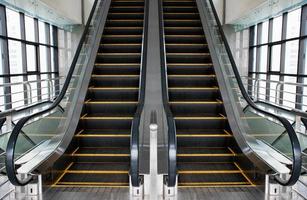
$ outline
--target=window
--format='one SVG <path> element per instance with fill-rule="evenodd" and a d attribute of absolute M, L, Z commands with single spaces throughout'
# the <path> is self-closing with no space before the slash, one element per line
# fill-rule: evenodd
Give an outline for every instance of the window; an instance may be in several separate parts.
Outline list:
<path fill-rule="evenodd" d="M 298 9 L 288 13 L 287 30 L 287 39 L 298 37 L 299 37 L 300 33 L 300 25 L 301 9 Z"/>
<path fill-rule="evenodd" d="M 269 23 L 267 20 L 266 22 L 262 23 L 262 27 L 261 40 L 261 44 L 267 43 L 268 41 L 268 37 Z"/>
<path fill-rule="evenodd" d="M 30 17 L 26 16 L 25 17 L 25 28 L 26 40 L 29 41 L 35 42 L 35 32 L 34 27 L 35 29 L 34 24 L 34 19 Z"/>
<path fill-rule="evenodd" d="M 291 41 L 286 43 L 286 48 L 285 65 L 285 74 L 297 74 L 298 60 L 298 51 L 299 41 L 297 40 L 293 41 Z"/>
<path fill-rule="evenodd" d="M 34 45 L 26 45 L 27 59 L 27 72 L 33 72 L 37 71 L 36 56 L 36 49 Z"/>
<path fill-rule="evenodd" d="M 275 72 L 279 72 L 280 70 L 281 53 L 281 45 L 275 45 L 272 47 L 271 56 L 271 68 L 270 70 Z"/>
<path fill-rule="evenodd" d="M 10 73 L 13 74 L 21 74 L 23 73 L 22 66 L 23 66 L 22 59 L 22 55 L 21 42 L 9 40 L 8 42 L 9 50 L 9 57 Z"/>
<path fill-rule="evenodd" d="M 278 17 L 273 19 L 273 25 L 272 36 L 272 40 L 273 42 L 280 41 L 282 36 L 282 23 L 283 17 L 281 16 Z"/>
<path fill-rule="evenodd" d="M 58 55 L 58 42 L 54 40 L 58 38 L 57 33 L 59 29 L 56 27 L 25 14 L 18 12 L 13 9 L 7 8 L 0 4 L 0 32 L 1 36 L 0 43 L 0 54 L 1 58 L 0 67 L 0 84 L 9 83 L 20 83 L 26 81 L 35 81 L 30 83 L 32 91 L 32 103 L 34 103 L 41 99 L 41 97 L 48 98 L 48 82 L 40 83 L 40 79 L 46 79 L 50 77 L 58 77 Z M 23 107 L 27 101 L 25 98 L 27 95 L 23 84 L 18 84 L 11 87 L 11 91 L 9 92 L 0 87 L 0 110 L 7 109 Z M 7 34 L 3 31 L 7 29 Z M 44 97 L 42 93 L 46 93 Z"/>
<path fill-rule="evenodd" d="M 296 86 L 290 83 L 295 83 L 304 81 L 304 84 L 307 84 L 307 62 L 306 58 L 307 48 L 307 40 L 304 35 L 307 35 L 307 5 L 305 5 L 300 8 L 295 9 L 278 16 L 274 17 L 269 20 L 264 21 L 250 28 L 250 33 L 255 35 L 253 44 L 250 44 L 249 51 L 250 59 L 249 63 L 252 65 L 249 69 L 249 76 L 268 80 L 268 84 L 264 83 L 260 83 L 259 94 L 262 100 L 268 100 L 275 103 L 280 103 L 284 106 L 298 109 L 307 108 L 307 88 L 303 90 L 303 98 L 301 98 L 300 94 L 296 94 Z M 280 99 L 276 95 L 276 81 L 282 81 L 287 83 L 283 89 L 284 94 L 282 94 Z M 268 35 L 272 36 L 272 41 L 268 40 Z M 303 99 L 303 106 L 299 103 L 300 99 Z M 253 33 L 256 29 L 257 31 Z"/>
<path fill-rule="evenodd" d="M 6 9 L 7 24 L 7 28 L 8 36 L 14 38 L 16 38 L 20 39 L 21 38 L 20 21 L 20 17 L 19 13 L 14 11 L 10 9 Z"/>

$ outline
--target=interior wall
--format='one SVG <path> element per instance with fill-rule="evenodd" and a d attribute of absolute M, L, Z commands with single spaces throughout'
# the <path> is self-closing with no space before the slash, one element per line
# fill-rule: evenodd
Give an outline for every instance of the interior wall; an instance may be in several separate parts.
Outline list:
<path fill-rule="evenodd" d="M 77 24 L 81 24 L 82 23 L 81 2 L 83 0 L 40 0 L 49 6 L 51 8 L 55 10 L 64 16 L 65 16 L 70 19 Z"/>

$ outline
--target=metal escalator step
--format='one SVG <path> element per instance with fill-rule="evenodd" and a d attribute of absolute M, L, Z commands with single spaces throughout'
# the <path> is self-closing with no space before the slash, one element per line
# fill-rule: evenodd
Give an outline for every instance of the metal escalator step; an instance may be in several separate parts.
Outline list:
<path fill-rule="evenodd" d="M 237 155 L 232 149 L 224 147 L 179 147 L 177 151 L 177 158 L 178 162 L 233 162 L 234 157 L 238 156 Z"/>
<path fill-rule="evenodd" d="M 93 74 L 92 77 L 91 82 L 91 86 L 94 87 L 138 87 L 139 85 L 139 75 L 123 75 L 119 74 L 109 75 L 99 75 Z"/>
<path fill-rule="evenodd" d="M 113 75 L 117 74 L 132 75 L 139 75 L 140 73 L 140 64 L 138 63 L 100 63 L 96 62 L 95 65 L 93 73 L 96 74 Z"/>

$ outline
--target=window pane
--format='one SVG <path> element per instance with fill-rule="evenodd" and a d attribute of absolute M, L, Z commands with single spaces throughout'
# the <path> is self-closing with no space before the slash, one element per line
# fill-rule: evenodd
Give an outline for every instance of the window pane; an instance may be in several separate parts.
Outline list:
<path fill-rule="evenodd" d="M 296 86 L 294 85 L 286 84 L 284 85 L 283 94 L 284 92 L 283 99 L 283 105 L 284 105 L 291 108 L 295 108 L 296 92 Z M 296 83 L 297 79 L 298 78 L 294 77 L 285 76 L 284 82 L 287 83 Z"/>
<path fill-rule="evenodd" d="M 40 21 L 39 22 L 39 42 L 45 44 L 46 42 L 46 34 L 45 23 L 44 23 Z"/>
<path fill-rule="evenodd" d="M 24 95 L 23 86 L 22 84 L 18 84 L 18 85 L 11 86 L 12 100 L 12 108 L 16 108 L 20 107 L 24 105 Z M 11 83 L 18 83 L 23 82 L 23 77 L 19 76 L 21 77 L 17 76 L 19 77 L 11 77 Z"/>
<path fill-rule="evenodd" d="M 303 87 L 303 108 L 302 106 L 303 111 L 306 111 L 307 109 L 307 87 Z M 304 78 L 304 84 L 307 84 L 307 78 Z"/>
<path fill-rule="evenodd" d="M 254 72 L 256 72 L 256 60 L 257 52 L 257 48 L 253 48 L 252 52 L 253 50 L 253 57 L 252 70 Z"/>
<path fill-rule="evenodd" d="M 35 42 L 35 38 L 34 23 L 34 19 L 30 17 L 26 16 L 25 17 L 25 24 L 26 36 L 26 40 L 29 41 Z"/>
<path fill-rule="evenodd" d="M 52 35 L 53 31 L 53 28 L 50 24 L 50 44 L 53 45 L 54 45 L 54 41 L 53 34 Z"/>
<path fill-rule="evenodd" d="M 291 41 L 286 43 L 286 49 L 285 66 L 285 73 L 288 74 L 297 74 L 298 57 L 298 53 L 299 41 L 297 40 L 293 41 Z"/>
<path fill-rule="evenodd" d="M 40 49 L 40 72 L 48 72 L 47 59 L 47 48 L 45 46 L 41 46 L 39 47 Z"/>
<path fill-rule="evenodd" d="M 281 15 L 280 17 L 274 18 L 273 21 L 273 39 L 272 37 L 273 42 L 278 41 L 282 40 L 281 39 L 282 33 L 282 22 L 283 18 Z"/>
<path fill-rule="evenodd" d="M 1 111 L 5 110 L 5 104 L 4 106 L 5 100 L 4 91 L 4 87 L 0 87 L 0 109 Z M 2 78 L 0 78 L 0 84 L 3 84 L 4 83 L 4 79 Z"/>
<path fill-rule="evenodd" d="M 256 24 L 254 31 L 255 31 L 254 34 L 254 44 L 252 45 L 257 45 L 257 27 L 258 27 Z"/>
<path fill-rule="evenodd" d="M 27 71 L 30 72 L 37 71 L 36 64 L 36 53 L 35 46 L 33 45 L 26 45 L 27 57 Z"/>
<path fill-rule="evenodd" d="M 278 72 L 280 71 L 280 67 L 281 53 L 281 45 L 274 45 L 273 47 L 272 45 L 271 58 L 271 71 L 275 71 Z"/>
<path fill-rule="evenodd" d="M 34 103 L 38 101 L 38 97 L 37 86 L 37 76 L 35 75 L 30 75 L 32 76 L 28 76 L 28 81 L 35 81 L 30 83 L 32 92 L 32 102 Z"/>
<path fill-rule="evenodd" d="M 269 42 L 268 41 L 268 34 L 269 22 L 267 21 L 263 23 L 262 26 L 261 41 L 262 44 L 265 43 Z"/>
<path fill-rule="evenodd" d="M 0 73 L 1 75 L 4 74 L 3 70 L 4 62 L 5 62 L 4 55 L 5 57 L 4 52 L 4 47 L 5 49 L 4 44 L 5 44 L 3 39 L 0 39 L 0 57 L 1 55 L 0 60 Z"/>
<path fill-rule="evenodd" d="M 13 41 L 9 40 L 8 42 L 9 48 L 9 55 L 10 69 L 10 73 L 13 74 L 19 74 L 23 73 L 22 66 L 22 55 L 21 42 Z"/>
<path fill-rule="evenodd" d="M 259 68 L 259 72 L 267 72 L 267 58 L 268 46 L 262 46 L 260 49 L 260 59 Z"/>
<path fill-rule="evenodd" d="M 20 21 L 20 17 L 19 13 L 9 9 L 6 9 L 7 22 L 7 26 L 8 36 L 11 37 L 20 39 L 21 38 Z"/>
<path fill-rule="evenodd" d="M 287 28 L 287 39 L 297 37 L 299 37 L 300 31 L 300 25 L 301 9 L 298 9 L 288 13 Z"/>

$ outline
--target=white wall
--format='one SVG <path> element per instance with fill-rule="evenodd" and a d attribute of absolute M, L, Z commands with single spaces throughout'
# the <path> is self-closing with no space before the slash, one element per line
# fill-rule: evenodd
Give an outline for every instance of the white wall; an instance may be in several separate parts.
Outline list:
<path fill-rule="evenodd" d="M 91 10 L 94 2 L 96 0 L 83 0 L 84 2 L 84 23 L 86 23 Z"/>
<path fill-rule="evenodd" d="M 230 23 L 242 17 L 247 14 L 253 9 L 265 2 L 268 0 L 226 0 L 226 24 L 232 24 Z"/>
<path fill-rule="evenodd" d="M 81 0 L 40 0 L 49 6 L 50 8 L 55 10 L 60 14 L 68 18 L 77 24 L 81 24 L 82 23 L 81 6 Z"/>
<path fill-rule="evenodd" d="M 223 12 L 224 14 L 223 9 L 224 9 L 223 0 L 213 0 L 213 2 L 215 6 L 217 12 L 220 20 L 221 22 L 222 24 L 223 22 Z"/>

